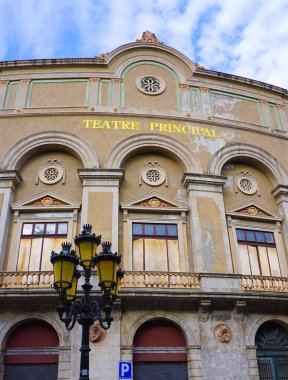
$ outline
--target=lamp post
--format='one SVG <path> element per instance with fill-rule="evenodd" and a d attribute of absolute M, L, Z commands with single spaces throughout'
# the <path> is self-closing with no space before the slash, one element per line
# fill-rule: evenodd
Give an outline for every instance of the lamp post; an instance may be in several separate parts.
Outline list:
<path fill-rule="evenodd" d="M 75 237 L 74 241 L 79 251 L 79 256 L 77 256 L 75 251 L 71 249 L 71 243 L 62 243 L 62 249 L 60 253 L 52 251 L 51 256 L 51 263 L 53 264 L 54 276 L 54 287 L 57 291 L 59 295 L 59 303 L 56 309 L 61 320 L 69 331 L 74 327 L 77 320 L 82 327 L 82 332 L 80 370 L 80 375 L 79 380 L 89 379 L 89 328 L 95 321 L 99 321 L 102 328 L 106 330 L 110 328 L 113 318 L 111 317 L 112 305 L 117 296 L 121 280 L 125 274 L 118 266 L 122 258 L 116 253 L 111 253 L 111 242 L 106 242 L 102 243 L 102 252 L 98 254 L 96 253 L 98 245 L 101 243 L 101 236 L 96 236 L 92 231 L 92 226 L 86 223 L 81 234 Z M 96 265 L 99 283 L 102 293 L 101 299 L 91 300 L 90 293 L 93 287 L 90 282 L 91 272 Z M 81 272 L 76 269 L 79 264 L 84 270 L 84 283 L 82 286 L 84 293 L 82 299 L 76 299 L 77 284 L 78 280 L 81 276 Z"/>

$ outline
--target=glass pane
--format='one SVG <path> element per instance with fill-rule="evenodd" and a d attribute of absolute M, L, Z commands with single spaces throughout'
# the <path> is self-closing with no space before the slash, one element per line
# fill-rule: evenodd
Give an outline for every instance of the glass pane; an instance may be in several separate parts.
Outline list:
<path fill-rule="evenodd" d="M 258 231 L 256 233 L 256 238 L 257 242 L 265 242 L 264 232 Z"/>
<path fill-rule="evenodd" d="M 134 240 L 133 241 L 133 270 L 138 271 L 143 271 L 144 269 L 144 239 L 136 239 Z"/>
<path fill-rule="evenodd" d="M 18 259 L 16 271 L 28 271 L 29 262 L 31 245 L 31 240 L 33 239 L 21 239 L 20 244 Z"/>
<path fill-rule="evenodd" d="M 46 234 L 50 235 L 51 234 L 55 234 L 56 230 L 56 223 L 47 223 L 46 228 Z"/>
<path fill-rule="evenodd" d="M 249 255 L 250 261 L 251 271 L 253 275 L 260 275 L 260 269 L 259 265 L 257 252 L 257 248 L 253 246 L 248 246 Z"/>
<path fill-rule="evenodd" d="M 67 235 L 68 224 L 66 223 L 58 223 L 58 235 Z"/>
<path fill-rule="evenodd" d="M 56 252 L 60 252 L 62 248 L 60 244 L 64 242 L 64 238 L 54 238 L 48 237 L 50 238 L 44 238 L 43 241 L 43 250 L 41 262 L 41 271 L 53 271 L 53 266 L 50 261 L 51 253 L 52 250 Z"/>
<path fill-rule="evenodd" d="M 267 243 L 275 243 L 274 238 L 274 236 L 272 232 L 265 232 L 265 238 Z"/>
<path fill-rule="evenodd" d="M 246 230 L 246 237 L 247 241 L 255 241 L 255 236 L 254 231 Z"/>
<path fill-rule="evenodd" d="M 165 236 L 165 225 L 163 224 L 157 224 L 156 227 L 156 235 Z"/>
<path fill-rule="evenodd" d="M 241 273 L 244 275 L 250 275 L 251 273 L 249 256 L 248 253 L 248 249 L 247 245 L 241 245 L 243 244 L 239 245 L 239 250 L 241 269 Z"/>
<path fill-rule="evenodd" d="M 276 249 L 277 248 L 273 248 L 269 247 L 266 249 L 268 250 L 268 254 L 271 271 L 271 275 L 274 276 L 281 276 L 281 273 L 278 259 L 278 255 Z"/>
<path fill-rule="evenodd" d="M 143 234 L 142 229 L 142 224 L 138 223 L 133 223 L 133 235 L 141 235 Z"/>
<path fill-rule="evenodd" d="M 145 248 L 145 260 L 144 264 L 145 266 L 144 270 L 147 271 L 168 271 L 167 248 L 167 244 L 166 240 L 162 239 L 149 239 L 149 238 L 144 240 Z"/>
<path fill-rule="evenodd" d="M 25 224 L 27 223 L 23 224 L 23 228 L 22 235 L 32 235 L 33 228 L 33 224 Z"/>
<path fill-rule="evenodd" d="M 245 235 L 244 230 L 238 229 L 236 229 L 237 240 L 245 241 Z"/>
<path fill-rule="evenodd" d="M 152 224 L 145 224 L 144 227 L 144 234 L 147 235 L 154 235 L 154 225 Z"/>
<path fill-rule="evenodd" d="M 168 257 L 168 262 L 169 272 L 180 272 L 180 262 L 179 257 L 178 240 L 170 240 L 172 239 L 168 240 L 167 239 Z"/>
<path fill-rule="evenodd" d="M 177 236 L 177 226 L 175 225 L 167 225 L 168 231 L 168 236 Z"/>
<path fill-rule="evenodd" d="M 31 252 L 29 266 L 29 271 L 39 271 L 40 269 L 40 263 L 42 251 L 42 248 L 43 238 L 34 238 L 32 239 Z"/>
<path fill-rule="evenodd" d="M 36 225 L 35 223 L 34 234 L 35 235 L 43 235 L 44 231 L 44 223 L 37 223 Z"/>
<path fill-rule="evenodd" d="M 267 248 L 265 247 L 259 246 L 258 249 L 259 253 L 259 257 L 261 269 L 261 272 L 263 276 L 270 276 L 270 270 L 268 258 L 267 252 Z"/>

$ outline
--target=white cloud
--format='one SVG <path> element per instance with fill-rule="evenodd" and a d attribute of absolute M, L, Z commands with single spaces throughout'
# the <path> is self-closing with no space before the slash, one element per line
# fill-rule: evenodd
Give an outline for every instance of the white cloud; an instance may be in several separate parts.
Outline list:
<path fill-rule="evenodd" d="M 73 0 L 15 0 L 11 1 L 0 0 L 0 60 L 69 57 L 91 57 L 113 49 L 123 44 L 135 41 L 146 29 L 154 32 L 161 41 L 185 54 L 194 61 L 202 64 L 207 68 L 248 77 L 288 88 L 288 77 L 286 73 L 286 64 L 288 56 L 288 0 L 210 0 L 128 0 Z"/>

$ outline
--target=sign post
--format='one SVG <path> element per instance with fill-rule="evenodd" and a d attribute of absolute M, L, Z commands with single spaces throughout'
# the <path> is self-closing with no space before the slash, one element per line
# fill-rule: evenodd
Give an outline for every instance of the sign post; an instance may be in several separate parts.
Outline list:
<path fill-rule="evenodd" d="M 124 380 L 131 380 L 132 378 L 132 362 L 119 362 L 119 379 Z"/>

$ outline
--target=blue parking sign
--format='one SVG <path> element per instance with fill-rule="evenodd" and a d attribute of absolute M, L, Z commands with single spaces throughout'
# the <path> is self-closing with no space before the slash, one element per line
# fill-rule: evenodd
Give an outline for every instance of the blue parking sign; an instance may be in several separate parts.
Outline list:
<path fill-rule="evenodd" d="M 128 379 L 126 380 L 132 379 L 132 362 L 119 362 L 119 379 Z"/>

